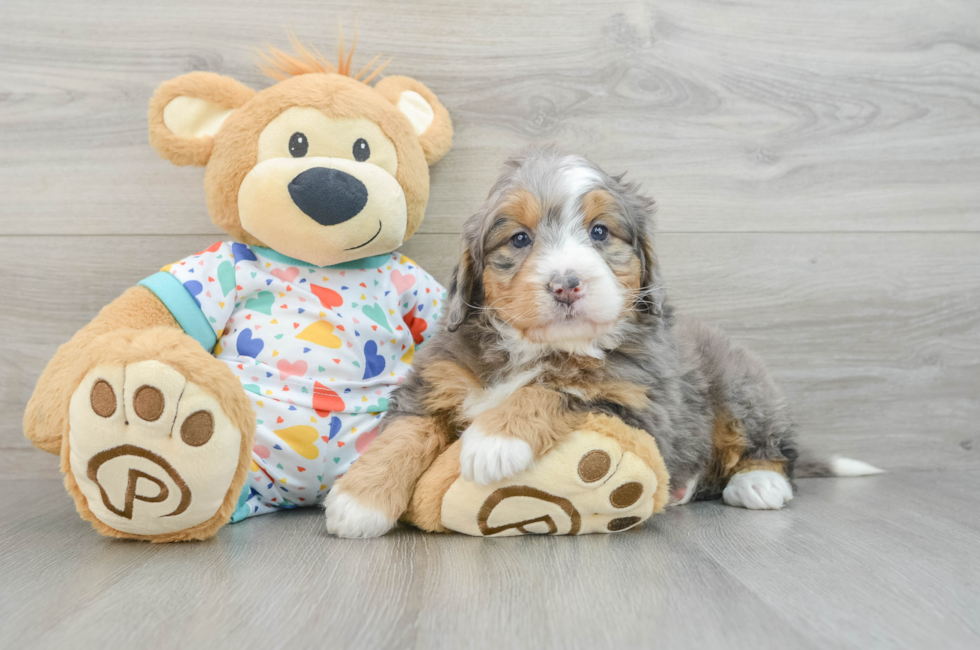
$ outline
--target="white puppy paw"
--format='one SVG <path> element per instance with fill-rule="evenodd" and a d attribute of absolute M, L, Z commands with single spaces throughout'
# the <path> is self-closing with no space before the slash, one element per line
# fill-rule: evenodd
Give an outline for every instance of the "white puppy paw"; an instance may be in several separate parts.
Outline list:
<path fill-rule="evenodd" d="M 460 455 L 461 474 L 465 480 L 474 481 L 481 485 L 487 485 L 515 475 L 529 467 L 534 459 L 533 451 L 529 444 L 519 439 L 502 436 L 487 435 L 475 426 L 470 426 L 461 435 L 462 445 Z"/>
<path fill-rule="evenodd" d="M 728 505 L 750 509 L 780 509 L 787 502 L 793 498 L 792 489 L 787 479 L 780 473 L 767 470 L 754 470 L 736 474 L 731 478 L 722 495 L 724 503 Z"/>
<path fill-rule="evenodd" d="M 325 501 L 326 523 L 328 532 L 339 537 L 350 538 L 365 538 L 382 536 L 392 528 L 396 522 L 377 510 L 358 503 L 355 498 L 335 488 L 328 495 Z"/>

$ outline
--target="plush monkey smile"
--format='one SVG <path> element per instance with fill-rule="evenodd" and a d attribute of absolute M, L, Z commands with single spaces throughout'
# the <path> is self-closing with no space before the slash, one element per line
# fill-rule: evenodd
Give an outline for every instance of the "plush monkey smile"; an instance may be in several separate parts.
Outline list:
<path fill-rule="evenodd" d="M 370 239 L 363 243 L 357 246 L 345 249 L 346 250 L 354 250 L 362 248 L 366 246 L 376 239 L 381 232 L 382 228 L 382 223 L 379 219 L 379 226 L 377 232 Z"/>
<path fill-rule="evenodd" d="M 403 242 L 407 225 L 407 200 L 399 183 L 387 170 L 372 164 L 336 158 L 290 158 L 274 157 L 258 163 L 246 176 L 239 190 L 239 210 L 242 226 L 253 236 L 280 253 L 317 265 L 328 265 L 391 251 Z"/>

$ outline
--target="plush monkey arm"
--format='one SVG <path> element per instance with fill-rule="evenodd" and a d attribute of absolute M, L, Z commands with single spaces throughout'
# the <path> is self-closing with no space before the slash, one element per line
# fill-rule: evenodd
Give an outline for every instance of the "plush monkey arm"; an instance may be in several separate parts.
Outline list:
<path fill-rule="evenodd" d="M 23 421 L 25 436 L 38 448 L 53 454 L 60 454 L 63 435 L 68 432 L 68 408 L 71 395 L 89 368 L 79 364 L 79 353 L 96 338 L 120 329 L 141 330 L 153 327 L 181 328 L 172 314 L 154 293 L 144 286 L 137 286 L 130 289 L 101 310 L 97 316 L 60 348 L 39 377 L 35 390 L 27 405 Z"/>

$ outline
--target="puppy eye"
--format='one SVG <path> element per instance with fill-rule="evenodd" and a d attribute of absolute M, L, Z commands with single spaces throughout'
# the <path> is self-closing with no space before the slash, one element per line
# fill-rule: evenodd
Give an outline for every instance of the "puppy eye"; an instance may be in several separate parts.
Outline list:
<path fill-rule="evenodd" d="M 510 240 L 512 245 L 516 248 L 523 248 L 531 244 L 531 239 L 528 234 L 522 232 L 514 235 Z"/>
<path fill-rule="evenodd" d="M 608 228 L 602 225 L 594 225 L 590 232 L 590 236 L 592 240 L 597 241 L 603 241 L 607 238 L 608 234 Z"/>
<path fill-rule="evenodd" d="M 290 154 L 295 158 L 303 157 L 307 154 L 309 147 L 309 143 L 307 137 L 302 132 L 296 132 L 291 137 L 288 145 Z"/>
<path fill-rule="evenodd" d="M 352 152 L 355 160 L 359 162 L 365 162 L 370 156 L 370 148 L 366 140 L 362 138 L 358 138 L 354 144 Z"/>

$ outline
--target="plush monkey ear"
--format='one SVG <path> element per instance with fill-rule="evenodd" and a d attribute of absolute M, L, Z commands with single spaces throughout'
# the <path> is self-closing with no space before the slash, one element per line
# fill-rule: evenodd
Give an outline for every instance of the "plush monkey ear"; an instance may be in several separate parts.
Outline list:
<path fill-rule="evenodd" d="M 409 120 L 418 136 L 428 164 L 433 165 L 447 153 L 452 143 L 452 125 L 448 112 L 435 95 L 422 83 L 412 78 L 401 76 L 389 76 L 377 83 L 374 88 L 399 109 Z"/>
<path fill-rule="evenodd" d="M 231 78 L 208 72 L 192 72 L 165 82 L 159 86 L 150 101 L 149 110 L 149 135 L 151 143 L 161 156 L 177 165 L 205 166 L 210 158 L 214 137 L 227 117 L 236 109 L 243 105 L 255 95 L 255 91 Z"/>

